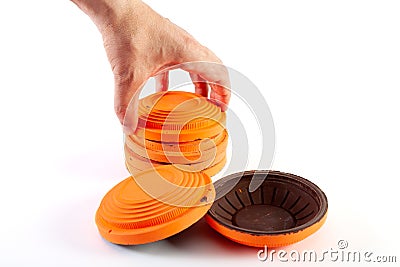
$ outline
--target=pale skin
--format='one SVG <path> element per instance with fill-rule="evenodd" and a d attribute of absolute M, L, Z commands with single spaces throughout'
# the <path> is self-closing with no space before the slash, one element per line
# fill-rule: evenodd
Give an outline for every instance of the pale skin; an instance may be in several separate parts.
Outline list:
<path fill-rule="evenodd" d="M 71 0 L 93 20 L 103 37 L 104 45 L 114 76 L 115 88 L 114 108 L 117 116 L 121 123 L 126 134 L 133 134 L 137 126 L 138 116 L 137 111 L 139 94 L 141 87 L 148 79 L 167 67 L 181 63 L 202 61 L 220 63 L 222 62 L 214 53 L 194 39 L 190 34 L 167 19 L 161 16 L 140 0 Z M 195 92 L 208 98 L 221 107 L 222 112 L 226 110 L 230 99 L 229 80 L 226 68 L 221 65 L 214 65 L 207 67 L 201 64 L 190 64 L 181 66 L 184 70 L 189 72 L 195 86 Z M 168 90 L 168 72 L 164 74 L 156 76 L 156 91 L 162 91 Z"/>

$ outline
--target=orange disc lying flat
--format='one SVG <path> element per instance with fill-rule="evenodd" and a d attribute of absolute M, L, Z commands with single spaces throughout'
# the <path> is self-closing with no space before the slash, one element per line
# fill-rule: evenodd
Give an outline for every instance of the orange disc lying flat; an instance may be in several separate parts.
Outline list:
<path fill-rule="evenodd" d="M 177 168 L 181 170 L 189 172 L 193 172 L 194 170 L 190 166 L 175 164 L 163 164 L 151 166 L 148 166 L 142 169 L 138 168 L 138 166 L 137 165 L 126 162 L 126 167 L 128 171 L 132 174 L 134 174 L 159 166 L 173 165 Z M 225 165 L 227 160 L 225 155 L 220 161 L 213 162 L 211 166 L 201 170 L 201 172 L 202 172 L 211 177 L 215 175 L 222 170 Z"/>
<path fill-rule="evenodd" d="M 193 141 L 183 142 L 177 143 L 171 142 L 173 143 L 164 143 L 141 138 L 136 135 L 125 136 L 125 143 L 133 150 L 135 150 L 135 146 L 140 146 L 148 150 L 154 151 L 158 151 L 166 153 L 171 153 L 181 152 L 185 154 L 199 153 L 200 148 L 203 150 L 207 150 L 211 149 L 216 145 L 221 144 L 228 136 L 227 130 L 225 130 L 218 135 L 210 137 L 205 140 L 201 139 Z"/>
<path fill-rule="evenodd" d="M 205 161 L 209 158 L 213 157 L 217 154 L 221 153 L 225 153 L 228 143 L 228 135 L 226 130 L 225 130 L 218 136 L 217 143 L 212 139 L 204 139 L 202 141 L 190 142 L 186 142 L 184 148 L 192 151 L 179 151 L 181 144 L 179 143 L 165 143 L 163 146 L 162 143 L 158 143 L 161 150 L 156 150 L 144 147 L 141 143 L 137 142 L 136 138 L 129 136 L 125 139 L 125 143 L 129 150 L 134 152 L 142 157 L 145 157 L 160 162 L 184 164 L 195 163 Z"/>
<path fill-rule="evenodd" d="M 179 152 L 171 153 L 165 153 L 148 150 L 143 149 L 145 148 L 134 147 L 133 149 L 126 144 L 124 148 L 125 155 L 127 160 L 133 155 L 133 158 L 150 159 L 153 161 L 165 163 L 186 164 L 195 164 L 203 162 L 209 162 L 221 155 L 226 153 L 226 149 L 228 142 L 228 136 L 225 141 L 212 149 L 205 151 L 200 150 L 199 153 L 187 155 Z"/>
<path fill-rule="evenodd" d="M 194 173 L 184 172 L 172 166 L 168 165 L 139 173 L 134 178 L 130 177 L 118 184 L 105 195 L 96 213 L 96 224 L 101 235 L 107 240 L 113 243 L 126 245 L 143 244 L 163 239 L 173 235 L 187 228 L 201 218 L 208 211 L 215 196 L 215 192 L 210 177 L 203 173 Z"/>
<path fill-rule="evenodd" d="M 206 97 L 192 93 L 180 91 L 167 91 L 153 94 L 141 99 L 139 103 L 139 115 L 138 128 L 135 134 L 140 138 L 149 140 L 167 142 L 184 142 L 216 136 L 222 132 L 225 128 L 226 117 L 224 112 L 221 112 L 220 108 L 213 104 Z"/>
<path fill-rule="evenodd" d="M 207 98 L 197 94 L 181 91 L 167 91 L 153 94 L 141 99 L 139 105 L 139 126 L 146 128 L 170 130 L 194 130 L 211 126 L 214 121 L 220 122 L 224 121 L 223 114 L 218 107 L 210 102 Z"/>
<path fill-rule="evenodd" d="M 215 136 L 219 134 L 225 130 L 224 124 L 218 122 L 214 122 L 210 127 L 202 128 L 195 130 L 184 130 L 180 131 L 172 130 L 163 130 L 148 128 L 138 128 L 135 134 L 140 138 L 144 138 L 148 140 L 156 141 L 161 142 L 187 142 L 212 137 L 210 136 Z M 225 119 L 225 112 L 223 116 Z"/>
<path fill-rule="evenodd" d="M 269 247 L 276 247 L 285 246 L 300 241 L 317 231 L 325 222 L 327 215 L 328 204 L 326 196 L 316 185 L 305 179 L 291 174 L 273 171 L 248 171 L 243 173 L 233 174 L 217 181 L 214 185 L 217 193 L 216 200 L 206 216 L 207 223 L 215 230 L 233 241 L 250 246 L 261 247 L 265 245 Z M 251 179 L 264 179 L 260 187 L 253 192 L 249 192 L 249 186 Z"/>
<path fill-rule="evenodd" d="M 222 161 L 226 157 L 225 153 L 220 153 L 211 158 L 201 162 L 196 162 L 188 164 L 172 163 L 161 162 L 153 160 L 150 160 L 139 155 L 125 147 L 125 151 L 126 163 L 129 165 L 141 170 L 145 170 L 159 166 L 165 165 L 172 164 L 178 168 L 188 171 L 193 172 L 198 172 L 208 168 Z"/>

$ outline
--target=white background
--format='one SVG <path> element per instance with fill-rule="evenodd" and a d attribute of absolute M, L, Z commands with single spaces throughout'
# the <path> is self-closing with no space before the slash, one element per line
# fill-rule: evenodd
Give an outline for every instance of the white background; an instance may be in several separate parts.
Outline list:
<path fill-rule="evenodd" d="M 350 250 L 371 251 L 378 255 L 396 255 L 400 261 L 398 241 L 400 237 L 398 225 L 400 129 L 399 125 L 400 53 L 400 3 L 396 1 L 197 1 L 146 1 L 156 10 L 188 31 L 217 54 L 225 63 L 248 76 L 262 91 L 271 109 L 275 122 L 277 141 L 277 149 L 272 169 L 294 173 L 312 180 L 324 190 L 329 200 L 329 214 L 327 222 L 316 234 L 297 244 L 287 247 L 286 251 L 310 249 L 320 251 L 337 247 L 338 239 L 348 240 Z M 237 245 L 216 234 L 202 221 L 186 231 L 166 240 L 142 246 L 125 247 L 109 244 L 100 238 L 94 222 L 94 214 L 103 195 L 114 185 L 128 175 L 123 162 L 122 132 L 113 110 L 113 78 L 102 45 L 101 37 L 89 19 L 68 0 L 48 1 L 2 1 L 0 7 L 0 249 L 0 266 L 239 266 L 272 265 L 276 263 L 258 262 L 255 249 Z"/>

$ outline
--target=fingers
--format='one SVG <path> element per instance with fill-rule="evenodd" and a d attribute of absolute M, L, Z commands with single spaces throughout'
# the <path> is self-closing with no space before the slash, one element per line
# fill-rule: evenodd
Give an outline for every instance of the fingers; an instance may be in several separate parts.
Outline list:
<path fill-rule="evenodd" d="M 221 64 L 221 60 L 207 48 L 196 42 L 185 50 L 183 62 L 192 62 L 189 64 L 183 64 L 181 68 L 191 73 L 191 77 L 194 75 L 198 75 L 202 79 L 207 81 L 211 88 L 210 98 L 214 103 L 221 107 L 221 111 L 227 111 L 228 106 L 231 95 L 230 88 L 230 81 L 227 68 Z M 216 62 L 214 63 L 207 63 L 209 62 Z M 196 83 L 195 85 L 197 89 Z"/>
<path fill-rule="evenodd" d="M 229 103 L 231 95 L 230 89 L 230 85 L 221 85 L 221 83 L 217 82 L 215 83 L 210 85 L 212 89 L 211 91 L 210 98 L 216 105 L 220 106 L 220 107 L 223 112 L 227 110 L 228 108 Z"/>
<path fill-rule="evenodd" d="M 181 69 L 183 69 L 193 74 L 197 75 L 204 80 L 206 80 L 210 86 L 211 89 L 210 98 L 216 105 L 220 106 L 222 111 L 226 111 L 228 107 L 229 101 L 231 96 L 229 76 L 226 67 L 220 64 L 216 63 L 198 62 L 187 64 L 183 64 Z M 203 87 L 204 89 L 204 83 L 201 83 Z M 195 83 L 196 89 L 197 87 Z"/>
<path fill-rule="evenodd" d="M 137 75 L 130 75 L 128 71 L 122 75 L 114 74 L 115 80 L 115 85 L 114 106 L 116 114 L 121 124 L 122 124 L 124 133 L 130 135 L 134 133 L 136 129 L 138 121 L 138 108 L 140 88 L 141 88 L 143 81 L 139 81 L 132 78 Z"/>
<path fill-rule="evenodd" d="M 131 100 L 133 102 L 131 102 L 126 110 L 124 118 L 122 124 L 124 133 L 128 135 L 130 135 L 134 134 L 137 127 L 138 121 L 138 113 L 139 97 L 139 93 L 136 93 Z"/>
<path fill-rule="evenodd" d="M 160 74 L 155 77 L 156 87 L 156 92 L 167 91 L 169 86 L 169 72 L 167 71 Z"/>
<path fill-rule="evenodd" d="M 195 87 L 195 91 L 196 93 L 205 97 L 208 97 L 209 88 L 207 83 L 200 75 L 192 73 L 189 73 L 193 83 Z"/>

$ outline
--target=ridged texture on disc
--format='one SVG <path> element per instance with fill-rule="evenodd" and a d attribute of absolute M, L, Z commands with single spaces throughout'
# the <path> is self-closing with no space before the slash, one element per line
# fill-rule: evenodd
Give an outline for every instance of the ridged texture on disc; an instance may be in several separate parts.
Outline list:
<path fill-rule="evenodd" d="M 133 150 L 140 149 L 144 149 L 154 152 L 152 153 L 158 152 L 166 154 L 182 153 L 188 156 L 197 155 L 204 151 L 210 150 L 217 146 L 224 144 L 226 147 L 228 140 L 228 134 L 226 130 L 223 130 L 222 132 L 215 136 L 203 139 L 199 139 L 194 141 L 186 142 L 179 142 L 181 143 L 171 142 L 172 143 L 164 142 L 165 143 L 145 139 L 141 138 L 136 135 L 125 135 L 125 144 Z"/>
<path fill-rule="evenodd" d="M 171 164 L 186 171 L 195 172 L 204 171 L 208 174 L 215 174 L 223 168 L 226 161 L 226 153 L 229 137 L 225 126 L 226 114 L 206 98 L 200 95 L 188 92 L 178 91 L 169 91 L 152 94 L 139 101 L 139 125 L 134 135 L 125 135 L 125 154 L 126 166 L 131 173 L 135 173 L 155 167 Z"/>
<path fill-rule="evenodd" d="M 142 168 L 139 168 L 138 164 L 131 164 L 127 162 L 126 161 L 126 166 L 128 170 L 131 174 L 135 174 L 144 171 L 160 166 L 172 165 L 181 170 L 189 172 L 200 172 L 198 171 L 194 171 L 197 170 L 189 165 L 175 164 L 171 164 L 152 162 L 153 165 L 141 166 L 140 167 Z M 210 165 L 200 171 L 211 177 L 215 175 L 223 169 L 225 165 L 227 160 L 225 155 L 223 155 L 223 158 L 219 161 L 212 162 Z M 202 168 L 200 167 L 195 167 L 198 168 Z"/>
<path fill-rule="evenodd" d="M 192 173 L 182 171 L 172 166 L 164 166 L 151 170 L 142 172 L 134 177 L 129 177 L 117 185 L 105 195 L 96 214 L 96 220 L 99 230 L 103 237 L 111 242 L 121 244 L 137 244 L 150 242 L 158 240 L 174 234 L 184 229 L 205 214 L 209 208 L 215 196 L 215 192 L 210 177 L 203 173 Z M 156 233 L 162 229 L 162 232 Z M 185 223 L 181 223 L 183 219 Z"/>
<path fill-rule="evenodd" d="M 220 154 L 225 154 L 228 143 L 228 138 L 227 133 L 224 139 L 220 143 L 215 146 L 208 149 L 203 149 L 202 143 L 196 152 L 189 153 L 181 152 L 176 152 L 156 151 L 149 149 L 147 149 L 133 142 L 126 140 L 125 144 L 125 156 L 128 161 L 132 154 L 155 161 L 159 162 L 181 164 L 193 164 L 207 161 L 211 160 Z"/>
<path fill-rule="evenodd" d="M 140 100 L 139 109 L 139 125 L 148 129 L 181 130 L 189 130 L 194 131 L 198 129 L 212 126 L 217 122 L 224 123 L 224 115 L 217 106 L 209 102 L 206 98 L 199 95 L 187 92 L 175 91 L 168 91 L 150 95 Z"/>

